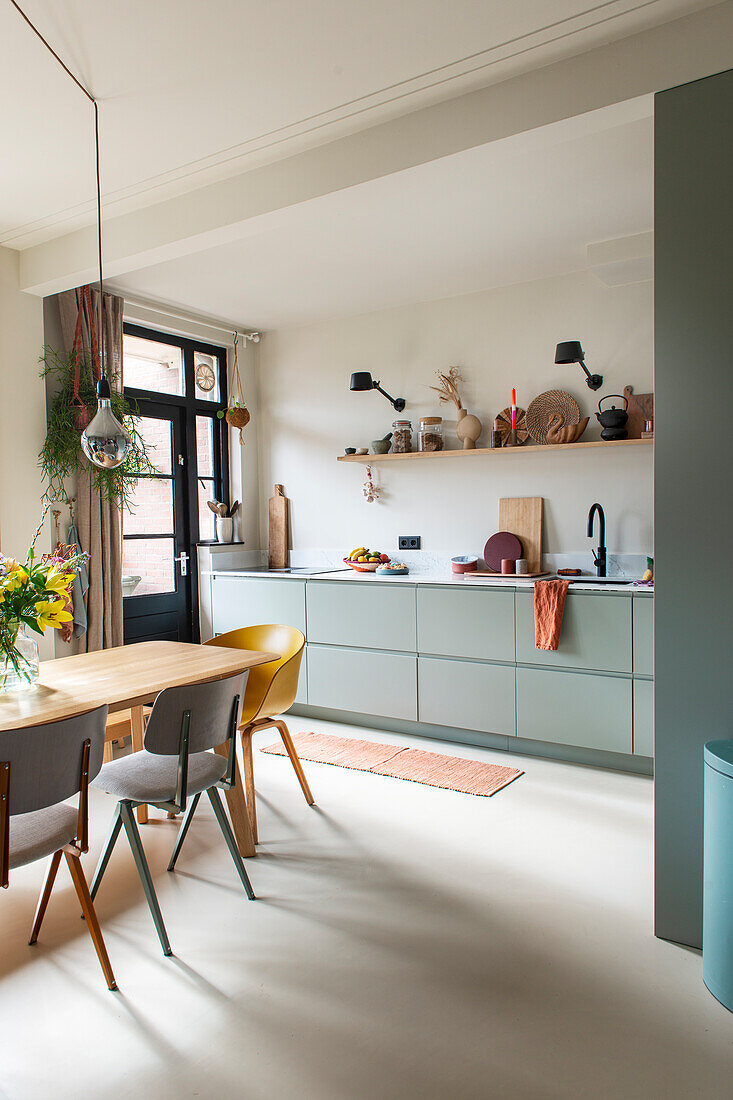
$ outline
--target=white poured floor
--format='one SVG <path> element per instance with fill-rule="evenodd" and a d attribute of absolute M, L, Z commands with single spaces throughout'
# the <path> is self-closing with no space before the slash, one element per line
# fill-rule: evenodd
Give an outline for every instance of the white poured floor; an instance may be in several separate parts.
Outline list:
<path fill-rule="evenodd" d="M 247 902 L 208 804 L 202 803 L 173 876 L 164 871 L 177 826 L 160 815 L 142 832 L 175 956 L 163 958 L 125 839 L 121 837 L 98 898 L 98 911 L 121 992 L 107 992 L 64 865 L 37 948 L 25 946 L 44 865 L 12 872 L 10 889 L 0 895 L 0 1096 L 18 1100 L 76 1097 L 121 1098 L 245 1097 L 249 1100 L 432 1100 L 436 1098 L 717 1098 L 732 1095 L 733 1017 L 703 988 L 699 954 L 654 939 L 652 932 L 652 785 L 650 779 L 426 741 L 426 749 L 523 766 L 527 774 L 489 800 L 325 765 L 305 764 L 318 807 L 307 808 L 288 760 L 256 752 L 262 854 L 246 863 L 259 901 Z M 93 794 L 91 850 L 84 863 L 90 877 L 108 826 L 113 801 Z M 293 718 L 291 730 L 312 729 L 414 746 L 416 739 Z M 256 745 L 276 739 L 265 731 Z"/>

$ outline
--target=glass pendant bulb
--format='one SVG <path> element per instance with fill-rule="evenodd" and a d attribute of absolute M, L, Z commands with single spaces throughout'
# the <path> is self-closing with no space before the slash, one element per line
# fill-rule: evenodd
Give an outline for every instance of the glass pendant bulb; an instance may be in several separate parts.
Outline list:
<path fill-rule="evenodd" d="M 98 411 L 81 435 L 81 445 L 86 456 L 93 464 L 103 469 L 115 469 L 123 463 L 132 445 L 132 438 L 112 412 L 111 403 L 111 392 L 108 380 L 102 377 L 97 385 Z"/>

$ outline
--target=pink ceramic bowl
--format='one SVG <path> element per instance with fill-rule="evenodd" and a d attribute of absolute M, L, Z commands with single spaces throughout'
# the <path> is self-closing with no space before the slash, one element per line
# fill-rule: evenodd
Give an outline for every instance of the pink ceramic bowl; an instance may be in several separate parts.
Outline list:
<path fill-rule="evenodd" d="M 462 574 L 468 572 L 473 572 L 477 571 L 478 565 L 478 561 L 477 557 L 469 556 L 457 556 L 452 558 L 451 557 L 452 571 L 455 574 Z"/>

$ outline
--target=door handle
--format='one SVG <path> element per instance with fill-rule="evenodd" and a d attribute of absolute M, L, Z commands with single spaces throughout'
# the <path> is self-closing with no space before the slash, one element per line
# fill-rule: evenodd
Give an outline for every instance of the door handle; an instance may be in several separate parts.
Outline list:
<path fill-rule="evenodd" d="M 186 576 L 188 571 L 188 565 L 189 555 L 183 551 L 180 555 L 174 557 L 174 561 L 179 562 L 180 564 L 180 568 L 181 576 Z"/>

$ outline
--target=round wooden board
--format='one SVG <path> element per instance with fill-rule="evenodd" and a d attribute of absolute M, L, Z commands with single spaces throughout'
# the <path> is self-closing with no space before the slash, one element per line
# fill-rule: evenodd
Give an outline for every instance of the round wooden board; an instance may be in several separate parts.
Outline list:
<path fill-rule="evenodd" d="M 497 414 L 495 418 L 495 429 L 501 432 L 501 445 L 505 446 L 510 435 L 511 431 L 511 407 L 507 407 Z M 522 444 L 526 442 L 529 437 L 526 422 L 526 412 L 523 408 L 517 407 L 517 443 Z"/>
<path fill-rule="evenodd" d="M 556 413 L 561 412 L 564 417 L 564 426 L 578 425 L 580 421 L 580 409 L 574 398 L 565 391 L 551 390 L 538 395 L 528 406 L 526 417 L 527 428 L 531 437 L 537 444 L 547 445 L 547 435 L 550 418 Z"/>
<path fill-rule="evenodd" d="M 483 555 L 486 565 L 492 570 L 501 573 L 501 564 L 503 559 L 511 559 L 515 561 L 522 557 L 523 551 L 521 540 L 515 535 L 509 532 L 498 532 L 489 538 L 485 546 Z"/>

